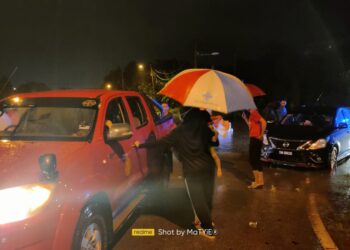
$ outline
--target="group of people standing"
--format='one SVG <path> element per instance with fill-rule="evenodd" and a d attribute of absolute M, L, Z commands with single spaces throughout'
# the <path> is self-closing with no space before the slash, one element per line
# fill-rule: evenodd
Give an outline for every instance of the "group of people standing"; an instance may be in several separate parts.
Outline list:
<path fill-rule="evenodd" d="M 263 111 L 263 115 L 267 122 L 277 122 L 281 121 L 283 117 L 287 114 L 287 107 L 286 109 L 287 104 L 287 100 L 284 98 L 283 97 L 280 101 L 276 101 L 268 103 L 264 109 Z"/>
<path fill-rule="evenodd" d="M 213 147 L 218 146 L 219 142 L 216 134 L 214 130 L 209 127 L 212 122 L 210 115 L 207 111 L 196 108 L 189 108 L 183 113 L 182 122 L 166 136 L 155 142 L 141 144 L 136 141 L 134 147 L 143 148 L 157 147 L 164 148 L 173 148 L 176 152 L 179 159 L 183 166 L 183 170 L 186 184 L 193 207 L 195 217 L 192 224 L 198 229 L 202 229 L 200 234 L 210 239 L 214 239 L 216 232 L 211 216 L 215 175 L 221 176 L 221 164 Z M 242 117 L 246 122 L 249 128 L 250 145 L 249 148 L 249 159 L 252 167 L 254 180 L 247 188 L 254 189 L 262 188 L 264 185 L 262 166 L 260 162 L 260 155 L 263 137 L 266 127 L 266 122 L 256 109 L 251 109 L 247 114 L 243 113 Z"/>

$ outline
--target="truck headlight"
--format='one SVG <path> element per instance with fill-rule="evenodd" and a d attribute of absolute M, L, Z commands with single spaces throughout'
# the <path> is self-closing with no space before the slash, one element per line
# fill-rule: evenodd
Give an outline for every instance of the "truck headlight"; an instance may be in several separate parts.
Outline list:
<path fill-rule="evenodd" d="M 13 222 L 22 220 L 27 218 L 31 216 L 37 210 L 41 207 L 49 200 L 52 191 L 53 185 L 45 185 L 35 184 L 33 185 L 29 185 L 10 188 L 0 190 L 0 199 L 1 203 L 0 208 L 0 225 Z"/>

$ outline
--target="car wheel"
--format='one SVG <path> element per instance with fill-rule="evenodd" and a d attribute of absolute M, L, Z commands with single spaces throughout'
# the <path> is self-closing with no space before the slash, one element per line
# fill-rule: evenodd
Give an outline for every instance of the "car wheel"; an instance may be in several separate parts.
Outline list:
<path fill-rule="evenodd" d="M 337 148 L 333 146 L 330 151 L 329 153 L 328 166 L 332 171 L 336 169 L 337 165 L 337 156 L 338 152 Z"/>
<path fill-rule="evenodd" d="M 78 223 L 73 242 L 73 248 L 71 249 L 78 250 L 78 249 L 85 250 L 105 250 L 109 249 L 109 235 L 107 224 L 107 219 L 106 213 L 103 209 L 102 206 L 97 203 L 92 203 L 85 207 L 82 212 Z"/>

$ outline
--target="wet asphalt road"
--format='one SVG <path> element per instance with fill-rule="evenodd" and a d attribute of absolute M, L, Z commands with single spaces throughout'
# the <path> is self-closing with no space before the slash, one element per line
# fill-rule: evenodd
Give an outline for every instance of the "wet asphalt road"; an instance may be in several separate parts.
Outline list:
<path fill-rule="evenodd" d="M 222 177 L 216 179 L 214 202 L 214 207 L 212 216 L 218 230 L 218 235 L 214 241 L 198 236 L 187 235 L 183 236 L 172 235 L 177 230 L 184 230 L 190 227 L 193 216 L 191 207 L 181 175 L 180 163 L 176 162 L 175 169 L 166 192 L 148 196 L 142 203 L 117 236 L 114 249 L 323 249 L 311 225 L 310 212 L 310 198 L 314 196 L 316 208 L 327 232 L 339 249 L 350 249 L 350 161 L 343 162 L 334 173 L 330 174 L 328 170 L 301 170 L 289 168 L 273 167 L 264 168 L 265 186 L 263 190 L 248 190 L 247 186 L 252 179 L 244 145 L 241 145 L 242 150 L 233 152 L 227 147 L 221 150 L 220 156 L 224 169 Z M 131 228 L 154 228 L 157 236 L 151 237 L 131 237 Z M 246 139 L 244 135 L 236 136 L 236 143 Z M 249 227 L 249 222 L 257 222 L 257 228 Z M 170 235 L 159 235 L 163 229 Z M 234 143 L 230 142 L 234 149 Z"/>

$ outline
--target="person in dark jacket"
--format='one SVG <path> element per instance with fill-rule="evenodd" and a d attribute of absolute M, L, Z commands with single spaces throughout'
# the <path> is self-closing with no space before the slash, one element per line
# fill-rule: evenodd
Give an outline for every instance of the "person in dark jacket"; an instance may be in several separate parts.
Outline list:
<path fill-rule="evenodd" d="M 153 143 L 140 144 L 135 141 L 135 146 L 140 148 L 157 146 L 167 148 L 173 147 L 178 154 L 179 158 L 183 165 L 184 176 L 186 179 L 191 199 L 196 213 L 201 223 L 201 227 L 204 229 L 212 229 L 210 230 L 205 230 L 204 236 L 211 239 L 216 236 L 209 231 L 214 232 L 213 228 L 213 224 L 211 216 L 214 187 L 215 173 L 215 163 L 210 151 L 210 147 L 218 145 L 218 141 L 213 143 L 212 139 L 215 134 L 208 126 L 208 121 L 210 120 L 210 116 L 207 111 L 203 111 L 196 108 L 190 108 L 184 115 L 183 122 L 166 136 L 159 140 Z"/>
<path fill-rule="evenodd" d="M 267 123 L 271 123 L 278 122 L 280 120 L 279 117 L 278 111 L 277 111 L 279 107 L 279 103 L 275 101 L 276 102 L 271 102 L 267 104 L 263 111 L 263 117 L 266 121 Z"/>

